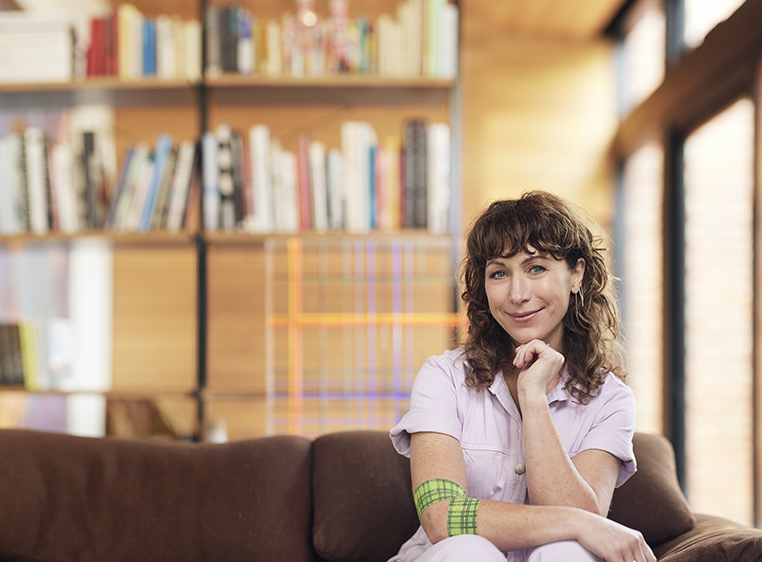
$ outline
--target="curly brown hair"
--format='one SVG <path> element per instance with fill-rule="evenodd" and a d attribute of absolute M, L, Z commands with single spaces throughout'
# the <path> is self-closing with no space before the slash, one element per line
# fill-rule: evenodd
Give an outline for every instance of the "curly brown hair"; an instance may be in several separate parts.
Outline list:
<path fill-rule="evenodd" d="M 540 191 L 524 193 L 519 199 L 494 201 L 473 223 L 466 241 L 466 256 L 463 261 L 464 301 L 469 322 L 465 353 L 469 367 L 466 377 L 466 385 L 477 388 L 489 388 L 499 370 L 512 362 L 515 350 L 513 341 L 491 314 L 485 288 L 485 269 L 489 261 L 501 256 L 510 257 L 520 252 L 529 252 L 529 248 L 565 261 L 573 269 L 581 257 L 586 262 L 581 288 L 584 300 L 570 294 L 570 303 L 564 319 L 563 349 L 566 367 L 571 378 L 568 388 L 575 400 L 585 404 L 591 395 L 603 382 L 609 371 L 624 380 L 626 375 L 622 366 L 622 348 L 619 340 L 619 317 L 611 275 L 604 260 L 603 237 L 592 230 L 593 220 L 584 220 L 582 211 L 556 195 Z"/>

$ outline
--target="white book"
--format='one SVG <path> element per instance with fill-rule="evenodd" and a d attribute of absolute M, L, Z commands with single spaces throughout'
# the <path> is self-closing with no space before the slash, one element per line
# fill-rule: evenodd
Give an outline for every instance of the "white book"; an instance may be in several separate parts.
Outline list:
<path fill-rule="evenodd" d="M 393 34 L 392 30 L 395 24 L 392 19 L 388 14 L 381 14 L 377 20 L 377 46 L 378 68 L 378 74 L 382 76 L 389 76 L 394 74 L 390 54 L 390 50 L 392 46 Z"/>
<path fill-rule="evenodd" d="M 443 123 L 430 123 L 427 129 L 427 226 L 429 231 L 433 233 L 444 233 L 448 232 L 451 195 L 451 169 L 450 162 L 451 158 L 450 129 L 448 125 Z"/>
<path fill-rule="evenodd" d="M 308 148 L 308 153 L 310 172 L 310 177 L 313 205 L 313 226 L 315 231 L 320 232 L 326 231 L 328 227 L 328 220 L 326 174 L 326 167 L 325 163 L 326 155 L 326 148 L 324 144 L 318 141 L 311 141 Z"/>
<path fill-rule="evenodd" d="M 185 73 L 184 77 L 193 82 L 199 81 L 201 77 L 202 62 L 201 61 L 201 37 L 202 35 L 200 21 L 196 19 L 184 21 L 185 66 L 184 64 Z"/>
<path fill-rule="evenodd" d="M 0 11 L 0 34 L 3 33 L 24 30 L 57 30 L 63 28 L 70 28 L 74 26 L 74 21 L 71 15 L 64 13 L 49 13 L 17 10 L 11 10 L 7 11 Z"/>
<path fill-rule="evenodd" d="M 275 143 L 272 148 L 274 173 L 273 177 L 274 201 L 275 230 L 279 232 L 292 233 L 299 231 L 298 184 L 298 170 L 297 157 L 294 152 L 284 151 Z"/>
<path fill-rule="evenodd" d="M 118 69 L 120 78 L 124 80 L 133 80 L 142 75 L 142 14 L 133 4 L 125 3 L 118 6 L 117 11 L 117 30 L 118 52 Z M 135 43 L 138 39 L 140 41 L 138 54 Z M 140 34 L 136 35 L 135 31 L 139 24 L 140 28 Z M 138 63 L 140 64 L 140 73 L 135 73 Z M 139 61 L 135 59 L 139 55 Z"/>
<path fill-rule="evenodd" d="M 48 217 L 49 207 L 47 197 L 48 190 L 45 151 L 45 141 L 44 134 L 41 129 L 34 127 L 28 127 L 24 133 L 24 141 L 26 165 L 26 177 L 29 205 L 29 215 L 31 230 L 37 234 L 47 233 L 49 229 Z"/>
<path fill-rule="evenodd" d="M 188 193 L 193 171 L 195 150 L 194 142 L 187 140 L 180 143 L 178 150 L 178 157 L 169 198 L 169 208 L 167 220 L 167 230 L 171 232 L 178 232 L 182 227 L 184 214 L 186 209 Z"/>
<path fill-rule="evenodd" d="M 20 198 L 22 194 L 20 190 L 22 184 L 20 164 L 21 150 L 21 138 L 16 134 L 11 134 L 0 139 L 0 175 L 3 179 L 3 183 L 0 189 L 0 232 L 7 234 L 16 234 L 22 231 L 22 223 L 19 213 Z"/>
<path fill-rule="evenodd" d="M 61 232 L 72 233 L 79 230 L 79 225 L 77 209 L 77 196 L 74 185 L 73 176 L 73 168 L 74 157 L 71 145 L 67 142 L 59 142 L 52 147 L 50 156 L 51 184 L 51 191 L 53 195 L 53 200 L 58 218 L 58 225 Z"/>
<path fill-rule="evenodd" d="M 424 0 L 410 0 L 399 7 L 399 18 L 402 29 L 403 41 L 403 48 L 402 52 L 406 55 L 403 60 L 406 61 L 405 70 L 404 74 L 410 76 L 421 76 L 423 73 L 423 56 Z"/>
<path fill-rule="evenodd" d="M 267 22 L 266 33 L 267 58 L 264 64 L 265 73 L 272 76 L 280 75 L 283 73 L 281 43 L 281 27 L 278 21 L 273 19 Z"/>
<path fill-rule="evenodd" d="M 341 151 L 335 148 L 328 150 L 327 162 L 328 206 L 329 228 L 335 230 L 339 230 L 345 228 L 344 210 L 345 202 L 344 198 L 343 175 L 343 160 Z"/>
<path fill-rule="evenodd" d="M 158 78 L 167 80 L 174 79 L 177 74 L 177 63 L 175 51 L 175 35 L 174 24 L 170 16 L 162 14 L 156 17 L 155 23 L 156 27 L 155 37 L 156 45 L 156 74 Z"/>
<path fill-rule="evenodd" d="M 250 182 L 254 206 L 253 221 L 253 229 L 258 232 L 272 232 L 274 228 L 274 218 L 272 172 L 272 162 L 270 154 L 271 144 L 271 137 L 269 128 L 264 125 L 253 125 L 249 131 L 250 169 Z"/>
<path fill-rule="evenodd" d="M 209 131 L 204 134 L 202 142 L 202 162 L 203 226 L 206 231 L 215 231 L 219 229 L 220 219 L 220 208 L 221 204 L 220 195 L 218 184 L 218 168 L 217 159 L 218 145 L 216 137 L 213 132 Z"/>
<path fill-rule="evenodd" d="M 344 183 L 346 207 L 346 229 L 352 232 L 366 232 L 370 230 L 371 224 L 371 186 L 370 182 L 371 164 L 371 148 L 376 146 L 376 135 L 370 123 L 349 121 L 342 124 L 341 136 L 342 140 L 342 151 L 344 158 Z"/>
<path fill-rule="evenodd" d="M 443 17 L 442 42 L 441 41 L 442 51 L 441 56 L 442 62 L 440 75 L 444 78 L 455 78 L 458 74 L 459 31 L 459 10 L 457 6 L 447 3 L 444 8 Z"/>
<path fill-rule="evenodd" d="M 346 203 L 346 230 L 351 231 L 361 231 L 361 226 L 359 214 L 360 208 L 358 189 L 359 181 L 359 154 L 360 150 L 357 132 L 357 122 L 348 121 L 341 124 L 341 143 L 344 166 L 343 175 L 344 199 Z"/>

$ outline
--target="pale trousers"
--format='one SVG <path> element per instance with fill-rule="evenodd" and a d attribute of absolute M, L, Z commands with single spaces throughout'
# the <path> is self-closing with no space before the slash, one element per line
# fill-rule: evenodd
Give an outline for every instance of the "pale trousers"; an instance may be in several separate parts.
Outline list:
<path fill-rule="evenodd" d="M 416 562 L 505 562 L 509 560 L 517 562 L 602 562 L 600 558 L 592 554 L 575 541 L 561 541 L 522 551 L 504 554 L 488 540 L 477 535 L 464 534 L 451 537 L 441 541 L 426 551 Z"/>

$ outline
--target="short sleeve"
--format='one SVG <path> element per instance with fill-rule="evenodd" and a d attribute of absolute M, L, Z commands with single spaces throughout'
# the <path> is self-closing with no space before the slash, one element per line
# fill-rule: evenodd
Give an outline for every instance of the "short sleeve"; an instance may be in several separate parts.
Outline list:
<path fill-rule="evenodd" d="M 595 400 L 600 402 L 593 424 L 589 431 L 583 438 L 577 452 L 589 449 L 600 449 L 610 453 L 621 460 L 620 470 L 615 487 L 621 486 L 636 470 L 636 463 L 633 449 L 632 440 L 634 433 L 636 409 L 634 396 L 632 390 L 619 379 L 611 374 Z"/>
<path fill-rule="evenodd" d="M 391 431 L 390 436 L 395 449 L 401 454 L 409 458 L 410 450 L 410 435 L 419 432 L 436 432 L 446 434 L 460 440 L 462 427 L 458 417 L 457 398 L 459 387 L 464 384 L 463 361 L 455 356 L 453 351 L 446 354 L 429 358 L 419 371 L 412 387 L 409 410 Z"/>

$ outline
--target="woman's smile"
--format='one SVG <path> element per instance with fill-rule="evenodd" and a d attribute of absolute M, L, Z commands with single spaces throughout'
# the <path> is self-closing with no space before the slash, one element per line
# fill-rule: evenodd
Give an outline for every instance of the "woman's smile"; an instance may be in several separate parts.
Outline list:
<path fill-rule="evenodd" d="M 584 272 L 584 261 L 580 260 L 573 270 L 567 262 L 529 247 L 526 252 L 518 252 L 512 255 L 504 255 L 488 261 L 485 271 L 485 288 L 490 310 L 494 318 L 518 346 L 534 339 L 546 341 L 557 349 L 561 348 L 563 340 L 563 321 L 567 311 L 572 291 L 578 288 Z"/>

